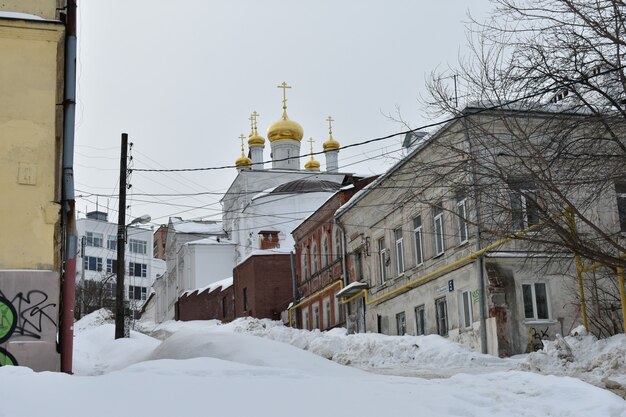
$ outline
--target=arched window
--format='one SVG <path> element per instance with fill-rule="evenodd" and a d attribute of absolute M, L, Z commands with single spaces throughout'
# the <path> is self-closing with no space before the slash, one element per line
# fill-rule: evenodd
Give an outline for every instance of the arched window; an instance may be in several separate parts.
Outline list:
<path fill-rule="evenodd" d="M 302 281 L 307 280 L 309 276 L 308 269 L 308 256 L 309 258 L 308 248 L 304 245 L 302 252 Z"/>
<path fill-rule="evenodd" d="M 336 260 L 342 257 L 341 242 L 341 233 L 338 227 L 334 227 L 334 244 L 333 255 L 333 259 Z"/>
<path fill-rule="evenodd" d="M 311 248 L 311 275 L 317 273 L 318 263 L 318 251 L 317 244 L 315 243 L 314 242 Z"/>
<path fill-rule="evenodd" d="M 329 260 L 329 248 L 328 237 L 325 233 L 323 238 L 322 245 L 322 255 L 321 253 L 322 261 L 322 268 L 328 266 Z"/>

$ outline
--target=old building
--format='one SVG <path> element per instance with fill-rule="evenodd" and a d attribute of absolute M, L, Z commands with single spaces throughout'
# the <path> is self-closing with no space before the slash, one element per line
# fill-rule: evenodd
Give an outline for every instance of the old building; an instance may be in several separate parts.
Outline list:
<path fill-rule="evenodd" d="M 233 279 L 232 277 L 210 284 L 205 287 L 183 293 L 179 298 L 177 302 L 177 320 L 185 321 L 196 320 L 210 320 L 215 319 L 224 322 L 232 321 L 235 317 Z"/>
<path fill-rule="evenodd" d="M 599 146 L 584 114 L 567 115 L 544 107 L 536 110 L 514 109 L 486 109 L 480 105 L 465 109 L 463 117 L 453 120 L 429 137 L 421 138 L 409 154 L 338 210 L 334 219 L 345 226 L 350 289 L 341 293 L 342 301 L 363 316 L 367 330 L 389 334 L 439 334 L 495 355 L 509 355 L 528 351 L 538 342 L 535 338 L 552 338 L 582 323 L 577 291 L 574 257 L 567 245 L 601 228 L 603 237 L 612 236 L 619 242 L 618 201 L 610 174 L 601 170 L 609 163 L 600 161 L 590 173 L 571 159 L 562 157 L 562 148 L 555 150 L 553 137 L 568 138 L 557 143 L 564 147 L 569 144 Z M 578 212 L 578 219 L 595 219 L 595 224 L 570 222 L 564 212 L 568 204 Z M 602 245 L 590 239 L 589 244 L 593 251 L 612 250 L 609 243 Z M 534 167 L 553 154 L 550 165 L 540 170 Z M 556 239 L 557 235 L 571 233 L 570 238 Z M 537 152 L 532 159 L 528 157 L 530 149 Z M 609 187 L 598 188 L 599 180 Z M 605 144 L 608 152 L 614 144 Z"/>
<path fill-rule="evenodd" d="M 75 29 L 75 7 L 73 2 L 53 0 L 26 1 L 7 1 L 0 3 L 0 97 L 0 188 L 4 197 L 0 210 L 0 226 L 4 237 L 0 243 L 0 311 L 11 311 L 7 328 L 13 331 L 0 334 L 0 365 L 19 364 L 39 371 L 72 370 L 72 348 L 74 261 L 64 262 L 75 256 L 74 222 L 73 159 L 76 36 Z M 24 318 L 26 314 L 34 315 L 31 321 Z M 61 274 L 64 270 L 70 272 L 66 278 Z"/>
<path fill-rule="evenodd" d="M 333 218 L 336 210 L 345 203 L 358 191 L 376 178 L 372 177 L 363 180 L 357 181 L 352 185 L 340 189 L 297 227 L 292 232 L 295 241 L 297 286 L 296 299 L 290 311 L 290 322 L 300 328 L 325 330 L 338 326 L 346 326 L 344 307 L 338 301 L 337 294 L 346 284 L 344 271 L 346 267 L 345 260 L 343 256 L 343 242 L 344 238 L 341 225 L 336 223 Z"/>

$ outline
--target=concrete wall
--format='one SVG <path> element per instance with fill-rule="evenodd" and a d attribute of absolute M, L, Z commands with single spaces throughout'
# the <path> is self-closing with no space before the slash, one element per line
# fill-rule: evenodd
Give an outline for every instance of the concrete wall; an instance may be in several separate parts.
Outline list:
<path fill-rule="evenodd" d="M 0 366 L 12 364 L 27 366 L 36 371 L 60 371 L 60 357 L 57 351 L 56 339 L 58 324 L 59 302 L 59 274 L 51 271 L 0 271 L 0 329 Z"/>

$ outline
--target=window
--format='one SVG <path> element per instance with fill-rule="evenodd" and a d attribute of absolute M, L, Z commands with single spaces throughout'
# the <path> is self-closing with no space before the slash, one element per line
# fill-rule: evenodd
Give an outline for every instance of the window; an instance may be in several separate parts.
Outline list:
<path fill-rule="evenodd" d="M 620 226 L 620 230 L 623 232 L 626 232 L 626 183 L 616 183 L 615 187 L 617 202 L 618 213 Z"/>
<path fill-rule="evenodd" d="M 447 303 L 445 297 L 443 297 L 435 300 L 436 311 L 437 325 L 437 331 L 440 336 L 447 336 L 448 332 Z"/>
<path fill-rule="evenodd" d="M 117 250 L 117 236 L 113 235 L 107 235 L 107 249 L 112 250 Z"/>
<path fill-rule="evenodd" d="M 433 209 L 434 235 L 434 240 L 435 252 L 436 256 L 443 254 L 445 249 L 444 244 L 444 231 L 443 214 L 443 210 L 441 206 L 434 206 Z"/>
<path fill-rule="evenodd" d="M 329 252 L 328 241 L 328 237 L 324 234 L 322 245 L 322 268 L 328 266 Z"/>
<path fill-rule="evenodd" d="M 459 244 L 462 244 L 468 241 L 468 235 L 467 212 L 467 199 L 463 196 L 457 197 L 457 202 L 456 206 L 457 210 L 458 232 L 459 240 Z"/>
<path fill-rule="evenodd" d="M 388 278 L 388 269 L 390 262 L 390 258 L 387 249 L 385 245 L 385 241 L 384 237 L 378 240 L 379 263 L 380 269 L 380 273 L 381 283 L 384 283 Z"/>
<path fill-rule="evenodd" d="M 402 336 L 406 334 L 406 321 L 405 312 L 402 312 L 397 314 L 396 315 L 397 335 Z"/>
<path fill-rule="evenodd" d="M 421 216 L 417 215 L 413 220 L 413 240 L 415 256 L 416 266 L 422 265 L 423 261 L 423 232 L 422 221 Z"/>
<path fill-rule="evenodd" d="M 116 299 L 116 283 L 106 283 L 104 287 L 105 293 L 105 297 L 109 299 L 114 300 Z"/>
<path fill-rule="evenodd" d="M 315 304 L 313 308 L 313 327 L 314 329 L 318 329 L 321 327 L 320 326 L 319 305 Z"/>
<path fill-rule="evenodd" d="M 302 274 L 303 280 L 307 280 L 308 278 L 308 261 L 309 253 L 308 255 L 308 250 L 306 247 L 303 249 L 302 260 Z"/>
<path fill-rule="evenodd" d="M 515 182 L 510 184 L 511 191 L 510 191 L 511 217 L 513 230 L 518 231 L 525 229 L 539 222 L 537 199 L 535 185 L 531 182 Z"/>
<path fill-rule="evenodd" d="M 472 314 L 472 298 L 471 291 L 467 290 L 462 292 L 462 301 L 461 305 L 462 309 L 462 324 L 465 329 L 472 327 L 472 321 L 473 323 Z"/>
<path fill-rule="evenodd" d="M 339 323 L 341 321 L 340 318 L 340 307 L 339 300 L 338 298 L 334 297 L 334 323 L 335 325 Z"/>
<path fill-rule="evenodd" d="M 145 301 L 147 297 L 147 289 L 146 287 L 134 286 L 130 285 L 129 287 L 128 298 L 132 300 L 140 300 Z"/>
<path fill-rule="evenodd" d="M 342 254 L 341 245 L 341 236 L 340 232 L 338 228 L 334 228 L 334 250 L 333 259 L 336 260 L 340 259 Z"/>
<path fill-rule="evenodd" d="M 139 263 L 129 262 L 129 276 L 140 277 L 147 277 L 147 265 L 145 264 Z"/>
<path fill-rule="evenodd" d="M 132 253 L 142 254 L 146 254 L 147 252 L 147 242 L 142 240 L 133 239 L 129 239 L 129 251 Z"/>
<path fill-rule="evenodd" d="M 97 257 L 88 256 L 84 257 L 83 266 L 85 270 L 96 271 L 102 271 L 103 263 L 103 261 L 101 257 Z"/>
<path fill-rule="evenodd" d="M 309 313 L 308 306 L 304 308 L 302 312 L 302 329 L 307 330 L 309 329 Z"/>
<path fill-rule="evenodd" d="M 317 273 L 318 261 L 317 245 L 314 243 L 312 246 L 312 254 L 311 267 L 311 275 Z"/>
<path fill-rule="evenodd" d="M 85 234 L 86 240 L 85 244 L 88 246 L 97 247 L 102 247 L 103 245 L 103 234 L 99 233 L 90 232 L 86 232 Z"/>
<path fill-rule="evenodd" d="M 404 258 L 403 239 L 402 230 L 403 229 L 399 228 L 394 230 L 395 243 L 396 247 L 396 258 L 397 274 L 400 275 L 404 273 Z"/>
<path fill-rule="evenodd" d="M 108 273 L 116 273 L 117 269 L 117 261 L 114 259 L 108 259 L 106 260 L 107 264 L 106 271 Z"/>
<path fill-rule="evenodd" d="M 523 284 L 522 287 L 524 310 L 524 315 L 525 319 L 534 320 L 549 320 L 549 310 L 546 283 L 535 283 L 533 284 Z"/>
<path fill-rule="evenodd" d="M 331 311 L 330 298 L 326 297 L 323 302 L 323 323 L 324 329 L 328 329 L 330 327 Z"/>
<path fill-rule="evenodd" d="M 243 309 L 244 311 L 248 311 L 248 301 L 247 292 L 247 288 L 243 288 Z"/>
<path fill-rule="evenodd" d="M 355 270 L 356 277 L 355 277 L 357 281 L 363 279 L 363 262 L 362 253 L 360 250 L 354 252 Z"/>
<path fill-rule="evenodd" d="M 227 299 L 226 297 L 222 297 L 222 318 L 226 318 L 227 314 Z"/>
<path fill-rule="evenodd" d="M 416 324 L 416 335 L 425 335 L 425 307 L 424 305 L 420 305 L 415 308 Z"/>

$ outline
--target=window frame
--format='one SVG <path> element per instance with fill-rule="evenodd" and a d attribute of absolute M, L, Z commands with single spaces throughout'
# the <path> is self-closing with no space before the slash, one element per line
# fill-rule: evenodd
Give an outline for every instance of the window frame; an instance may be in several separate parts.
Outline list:
<path fill-rule="evenodd" d="M 115 259 L 106 258 L 106 272 L 109 273 L 116 273 L 117 271 L 117 260 Z"/>
<path fill-rule="evenodd" d="M 403 336 L 407 334 L 406 331 L 406 313 L 403 311 L 396 314 L 396 332 L 398 336 Z"/>
<path fill-rule="evenodd" d="M 424 263 L 423 232 L 423 225 L 421 215 L 418 215 L 413 218 L 413 239 L 414 251 L 416 266 L 420 266 Z M 416 225 L 418 219 L 419 221 L 419 225 Z"/>
<path fill-rule="evenodd" d="M 405 270 L 404 257 L 403 232 L 401 227 L 394 229 L 394 234 L 396 253 L 396 260 L 397 276 L 403 275 Z"/>
<path fill-rule="evenodd" d="M 148 278 L 147 277 L 147 264 L 136 262 L 129 262 L 128 267 L 128 275 L 132 277 Z M 139 275 L 137 275 L 137 265 L 139 265 Z"/>
<path fill-rule="evenodd" d="M 115 235 L 107 235 L 107 249 L 112 250 L 117 250 L 117 236 Z"/>
<path fill-rule="evenodd" d="M 103 247 L 104 235 L 101 233 L 99 233 L 91 231 L 86 231 L 85 234 L 85 244 L 86 246 L 102 248 Z"/>
<path fill-rule="evenodd" d="M 139 254 L 143 254 L 143 255 L 147 254 L 147 241 L 139 239 L 134 239 L 130 238 L 129 241 L 128 246 L 130 254 L 131 253 Z"/>
<path fill-rule="evenodd" d="M 469 242 L 469 231 L 467 217 L 467 198 L 464 196 L 458 196 L 456 204 L 457 212 L 457 221 L 459 240 L 459 245 Z"/>
<path fill-rule="evenodd" d="M 528 182 L 514 181 L 509 184 L 509 201 L 511 213 L 511 226 L 513 231 L 520 231 L 539 223 L 539 208 L 537 188 L 533 182 Z M 528 197 L 532 195 L 534 199 Z"/>
<path fill-rule="evenodd" d="M 322 302 L 323 306 L 322 313 L 322 320 L 321 320 L 324 327 L 324 329 L 328 329 L 331 325 L 331 314 L 330 297 L 325 297 Z"/>
<path fill-rule="evenodd" d="M 103 259 L 102 257 L 90 256 L 85 256 L 83 259 L 83 266 L 84 270 L 89 271 L 102 272 L 103 270 Z M 94 269 L 91 268 L 91 260 L 94 260 Z"/>
<path fill-rule="evenodd" d="M 447 309 L 447 300 L 445 296 L 435 299 L 436 320 L 437 324 L 437 334 L 443 337 L 448 336 L 449 332 L 449 317 Z M 443 305 L 443 311 L 439 308 Z M 443 316 L 440 315 L 440 312 L 443 312 Z"/>
<path fill-rule="evenodd" d="M 433 235 L 434 241 L 435 257 L 442 256 L 445 252 L 445 228 L 444 218 L 443 213 L 444 215 L 443 207 L 440 205 L 435 205 L 433 208 Z"/>
<path fill-rule="evenodd" d="M 426 322 L 425 317 L 426 319 L 425 310 L 425 304 L 417 305 L 414 309 L 416 321 L 416 335 L 426 335 Z M 418 312 L 420 313 L 422 314 L 418 314 Z"/>
<path fill-rule="evenodd" d="M 550 292 L 546 281 L 536 281 L 534 282 L 522 282 L 521 287 L 522 303 L 523 315 L 525 322 L 548 322 L 552 320 L 552 313 L 550 303 Z M 539 317 L 537 294 L 537 286 L 539 285 L 543 286 L 545 299 L 544 304 L 546 315 L 546 317 Z M 531 298 L 531 305 L 533 317 L 528 317 L 527 315 L 526 292 L 524 291 L 524 287 L 529 287 L 531 292 L 530 294 Z"/>
<path fill-rule="evenodd" d="M 626 233 L 626 182 L 617 182 L 614 184 L 616 197 L 617 209 L 618 221 L 620 228 L 620 232 Z"/>
<path fill-rule="evenodd" d="M 461 293 L 461 301 L 460 306 L 461 324 L 463 329 L 471 329 L 473 326 L 473 315 L 472 294 L 472 290 L 463 290 Z"/>
<path fill-rule="evenodd" d="M 314 242 L 311 247 L 311 276 L 312 276 L 318 272 L 318 261 L 317 244 L 318 243 Z"/>
<path fill-rule="evenodd" d="M 326 268 L 329 264 L 329 248 L 328 237 L 326 233 L 325 232 L 322 241 L 321 264 L 321 269 L 322 269 Z"/>
<path fill-rule="evenodd" d="M 379 271 L 381 284 L 384 284 L 389 278 L 387 261 L 388 253 L 388 249 L 385 244 L 385 237 L 383 236 L 377 239 L 377 247 L 379 255 L 379 267 L 380 265 Z"/>

